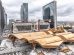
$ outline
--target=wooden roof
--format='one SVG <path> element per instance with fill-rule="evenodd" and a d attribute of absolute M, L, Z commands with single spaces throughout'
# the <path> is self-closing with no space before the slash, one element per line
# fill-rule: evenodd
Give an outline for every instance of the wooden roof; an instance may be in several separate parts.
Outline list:
<path fill-rule="evenodd" d="M 74 34 L 72 32 L 71 34 L 63 35 L 62 35 L 67 41 L 68 42 L 74 42 Z"/>
<path fill-rule="evenodd" d="M 24 33 L 12 34 L 12 36 L 18 38 L 18 39 L 22 39 L 26 40 L 30 43 L 34 43 L 34 42 L 39 44 L 40 45 L 44 48 L 55 48 L 59 46 L 59 45 L 63 43 L 63 39 L 57 36 L 55 36 L 48 34 L 44 34 L 46 32 L 42 32 L 38 33 L 39 32 L 35 33 Z M 43 33 L 43 34 L 39 34 L 42 33 Z"/>
<path fill-rule="evenodd" d="M 22 33 L 18 34 L 12 34 L 12 36 L 14 36 L 19 39 L 23 39 L 29 42 L 30 43 L 31 43 L 35 40 L 38 39 L 44 38 L 48 38 L 53 37 L 53 35 L 49 35 L 51 34 L 47 35 L 38 35 L 37 37 L 37 34 L 35 35 L 36 34 L 32 35 L 28 34 L 30 35 L 26 34 L 28 35 L 24 34 L 20 34 Z M 32 41 L 32 42 L 31 42 L 31 41 Z"/>
<path fill-rule="evenodd" d="M 33 40 L 37 42 L 36 43 L 40 44 L 43 48 L 56 48 L 62 44 L 64 42 L 63 39 L 57 36 L 54 36 L 49 38 L 44 38 Z"/>
<path fill-rule="evenodd" d="M 55 33 L 55 36 L 53 35 L 53 32 L 51 30 L 47 30 L 47 31 L 40 31 L 40 32 L 31 32 L 31 33 L 17 33 L 17 34 L 11 34 L 11 36 L 18 38 L 18 39 L 24 39 L 25 41 L 28 41 L 29 43 L 38 43 L 40 46 L 42 46 L 43 48 L 56 48 L 61 45 L 63 42 L 74 42 L 74 34 L 73 33 L 69 33 L 69 32 L 61 32 L 61 33 Z M 10 36 L 10 35 L 9 36 Z"/>
<path fill-rule="evenodd" d="M 57 42 L 56 42 L 48 44 L 40 45 L 44 48 L 56 48 L 60 46 L 63 42 L 64 41 L 59 41 Z"/>

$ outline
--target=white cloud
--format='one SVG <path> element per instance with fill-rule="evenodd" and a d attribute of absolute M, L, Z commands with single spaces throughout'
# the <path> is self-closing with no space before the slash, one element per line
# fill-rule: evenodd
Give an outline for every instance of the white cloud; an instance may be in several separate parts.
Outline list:
<path fill-rule="evenodd" d="M 8 14 L 8 20 L 12 18 L 20 19 L 20 7 L 21 7 L 21 5 L 23 2 L 28 2 L 29 3 L 29 16 L 30 18 L 29 18 L 30 20 L 36 16 L 37 17 L 41 18 L 42 17 L 42 11 L 41 10 L 43 6 L 54 0 L 2 0 L 3 5 L 7 14 Z M 74 0 L 70 0 L 69 2 L 68 0 L 56 0 L 57 1 L 57 13 L 58 13 L 58 19 L 57 20 L 70 20 L 70 19 L 74 21 L 73 16 L 74 16 L 74 11 L 73 11 L 74 10 L 74 7 L 73 6 L 74 6 Z M 61 18 L 59 19 L 59 17 Z M 35 16 L 33 17 L 33 16 Z M 71 18 L 69 19 L 69 18 Z M 35 18 L 36 19 L 36 18 Z"/>
<path fill-rule="evenodd" d="M 20 8 L 23 2 L 28 2 L 28 0 L 2 0 L 2 3 L 4 7 L 7 14 L 8 20 L 9 22 L 9 19 L 20 19 Z"/>

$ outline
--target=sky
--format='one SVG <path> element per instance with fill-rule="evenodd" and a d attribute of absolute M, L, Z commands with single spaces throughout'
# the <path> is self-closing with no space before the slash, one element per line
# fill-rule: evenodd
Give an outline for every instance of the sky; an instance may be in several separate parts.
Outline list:
<path fill-rule="evenodd" d="M 54 0 L 2 0 L 3 7 L 4 7 L 7 14 L 8 22 L 10 18 L 11 19 L 20 20 L 20 9 L 22 4 L 24 3 L 28 3 L 29 7 L 29 21 L 33 20 L 37 21 L 35 20 L 42 19 L 42 7 L 47 4 L 51 2 L 52 1 Z M 74 15 L 74 0 L 56 0 L 57 2 L 57 21 L 74 21 L 74 17 L 73 19 Z"/>

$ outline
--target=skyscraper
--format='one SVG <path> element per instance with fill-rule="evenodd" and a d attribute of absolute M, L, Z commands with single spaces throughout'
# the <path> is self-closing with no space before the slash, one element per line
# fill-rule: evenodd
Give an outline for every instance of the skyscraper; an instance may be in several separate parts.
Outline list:
<path fill-rule="evenodd" d="M 5 11 L 4 13 L 4 20 L 5 22 L 4 31 L 8 29 L 7 26 L 7 15 Z"/>
<path fill-rule="evenodd" d="M 0 36 L 2 34 L 5 26 L 5 17 L 3 16 L 5 16 L 4 12 L 5 14 L 4 6 L 3 8 L 1 0 L 0 1 Z"/>
<path fill-rule="evenodd" d="M 43 7 L 43 20 L 48 22 L 51 21 L 50 24 L 50 28 L 54 28 L 55 27 L 56 29 L 57 23 L 57 12 L 56 8 L 57 10 L 56 5 L 56 1 L 53 1 L 48 4 L 44 6 Z"/>
<path fill-rule="evenodd" d="M 23 3 L 21 6 L 21 21 L 24 22 L 28 22 L 28 3 Z"/>

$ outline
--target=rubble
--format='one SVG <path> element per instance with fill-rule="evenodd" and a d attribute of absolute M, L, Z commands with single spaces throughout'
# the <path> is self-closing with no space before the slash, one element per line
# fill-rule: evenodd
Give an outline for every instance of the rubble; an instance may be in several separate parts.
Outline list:
<path fill-rule="evenodd" d="M 25 53 L 26 55 L 65 55 L 65 54 L 73 54 L 73 49 L 70 47 L 70 44 L 66 45 L 65 42 L 68 42 L 71 43 L 74 42 L 74 34 L 70 32 L 65 32 L 63 29 L 60 29 L 60 31 L 57 31 L 58 29 L 56 30 L 55 29 L 52 29 L 52 30 L 49 29 L 49 30 L 46 30 L 46 31 L 40 31 L 40 32 L 31 32 L 31 33 L 15 33 L 15 34 L 10 34 L 9 37 L 15 37 L 11 39 L 15 39 L 16 38 L 15 42 L 14 43 L 16 47 L 14 47 L 13 49 L 17 47 L 19 47 L 18 49 L 22 48 L 23 45 L 25 48 L 23 48 L 24 50 L 22 50 L 24 54 Z M 7 43 L 5 39 L 5 42 L 3 41 L 5 43 L 6 42 Z M 62 32 L 61 30 L 63 30 Z M 52 34 L 50 32 L 52 32 Z M 52 31 L 52 30 L 54 30 Z M 11 45 L 9 44 L 11 46 Z M 28 48 L 28 47 L 30 47 Z M 9 46 L 8 46 L 9 47 Z M 20 53 L 21 53 L 21 52 Z"/>

